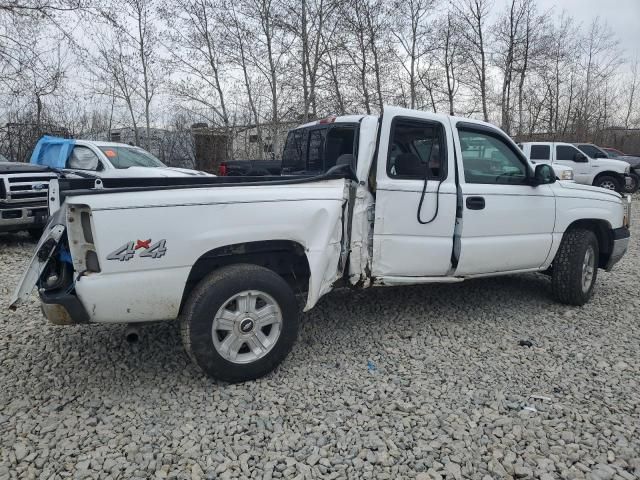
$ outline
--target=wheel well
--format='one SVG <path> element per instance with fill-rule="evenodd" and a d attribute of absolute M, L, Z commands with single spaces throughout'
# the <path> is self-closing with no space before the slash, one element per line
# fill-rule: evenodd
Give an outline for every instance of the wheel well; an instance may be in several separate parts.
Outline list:
<path fill-rule="evenodd" d="M 296 242 L 285 240 L 271 240 L 235 244 L 217 248 L 204 253 L 193 265 L 187 280 L 183 294 L 180 309 L 181 310 L 192 289 L 209 273 L 224 266 L 241 263 L 258 265 L 269 269 L 280 275 L 289 283 L 296 293 L 303 293 L 308 291 L 310 272 L 309 264 L 303 246 Z"/>
<path fill-rule="evenodd" d="M 606 172 L 601 172 L 594 177 L 594 183 L 600 178 L 604 176 L 610 176 L 615 178 L 615 179 L 619 180 L 621 176 L 619 173 L 611 171 L 604 171 Z"/>
<path fill-rule="evenodd" d="M 607 221 L 596 219 L 582 219 L 574 222 L 567 228 L 567 231 L 579 228 L 590 230 L 594 232 L 598 241 L 599 253 L 599 267 L 604 268 L 607 264 L 611 254 L 613 242 L 613 239 L 611 227 Z"/>

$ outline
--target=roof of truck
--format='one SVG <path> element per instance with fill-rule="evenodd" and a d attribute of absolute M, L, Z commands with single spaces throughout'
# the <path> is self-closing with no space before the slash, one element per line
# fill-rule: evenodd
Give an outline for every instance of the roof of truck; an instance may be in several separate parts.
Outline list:
<path fill-rule="evenodd" d="M 383 115 L 385 111 L 389 112 L 394 115 L 400 115 L 405 114 L 410 116 L 413 114 L 428 113 L 430 118 L 436 119 L 442 122 L 446 122 L 448 118 L 454 124 L 461 122 L 487 126 L 496 129 L 500 128 L 495 125 L 481 120 L 471 118 L 455 116 L 441 113 L 435 113 L 421 110 L 385 105 Z M 338 123 L 359 123 L 365 118 L 370 117 L 378 119 L 380 115 L 347 115 L 337 116 L 333 115 L 328 117 L 309 122 L 305 124 L 295 127 L 294 130 L 318 125 Z M 535 142 L 539 144 L 544 142 Z"/>
<path fill-rule="evenodd" d="M 93 145 L 97 147 L 122 147 L 137 148 L 141 148 L 134 145 L 130 145 L 125 143 L 117 142 L 102 141 L 92 140 L 85 140 L 79 139 L 75 141 L 77 145 Z"/>

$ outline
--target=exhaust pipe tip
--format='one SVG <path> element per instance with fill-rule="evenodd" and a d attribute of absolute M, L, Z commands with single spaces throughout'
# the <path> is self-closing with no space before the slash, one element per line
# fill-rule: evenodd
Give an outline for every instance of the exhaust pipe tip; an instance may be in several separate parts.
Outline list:
<path fill-rule="evenodd" d="M 128 344 L 135 344 L 139 342 L 140 338 L 140 333 L 137 327 L 128 327 L 125 333 L 125 338 Z"/>

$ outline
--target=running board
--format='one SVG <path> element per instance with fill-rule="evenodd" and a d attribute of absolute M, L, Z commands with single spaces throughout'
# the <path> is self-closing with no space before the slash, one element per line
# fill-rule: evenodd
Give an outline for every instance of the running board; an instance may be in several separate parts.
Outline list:
<path fill-rule="evenodd" d="M 376 277 L 373 285 L 389 286 L 423 284 L 436 283 L 456 283 L 464 281 L 464 278 L 460 277 L 440 277 L 436 276 L 430 277 L 416 277 L 394 276 L 385 276 L 381 277 Z"/>

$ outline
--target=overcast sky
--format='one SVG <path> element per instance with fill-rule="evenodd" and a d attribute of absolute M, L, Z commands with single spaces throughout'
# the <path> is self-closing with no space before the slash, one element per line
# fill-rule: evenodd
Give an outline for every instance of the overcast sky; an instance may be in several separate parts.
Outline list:
<path fill-rule="evenodd" d="M 586 27 L 597 15 L 606 22 L 616 33 L 625 52 L 625 57 L 631 61 L 635 58 L 640 58 L 640 0 L 538 0 L 538 5 L 542 11 L 552 8 L 559 13 L 564 9 L 578 21 L 582 22 Z"/>

